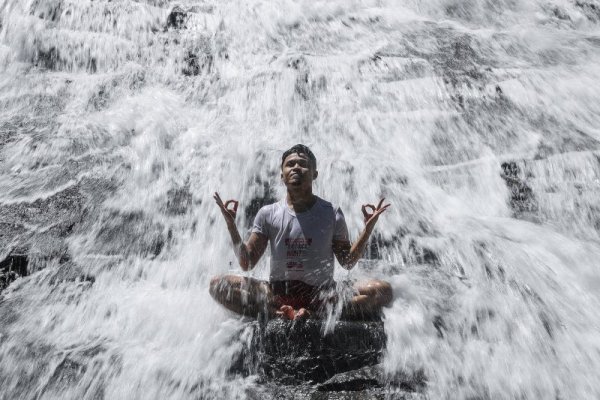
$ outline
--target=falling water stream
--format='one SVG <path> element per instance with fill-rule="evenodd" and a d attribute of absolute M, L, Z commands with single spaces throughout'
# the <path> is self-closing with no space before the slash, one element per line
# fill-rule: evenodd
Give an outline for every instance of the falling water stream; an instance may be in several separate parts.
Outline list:
<path fill-rule="evenodd" d="M 387 347 L 381 363 L 388 378 L 407 371 L 422 371 L 427 383 L 418 395 L 432 399 L 600 399 L 600 3 L 596 0 L 541 0 L 181 1 L 177 5 L 164 0 L 0 0 L 0 256 L 19 251 L 27 254 L 29 271 L 0 294 L 0 399 L 243 399 L 262 387 L 254 378 L 228 375 L 229 365 L 242 346 L 245 321 L 230 314 L 211 300 L 207 288 L 212 275 L 237 271 L 226 228 L 210 195 L 215 191 L 240 201 L 238 225 L 245 236 L 257 207 L 285 195 L 278 176 L 281 151 L 301 141 L 311 147 L 319 160 L 315 193 L 341 206 L 354 239 L 362 228 L 361 204 L 385 197 L 393 206 L 380 220 L 369 255 L 350 273 L 335 266 L 338 281 L 375 277 L 391 282 L 396 300 L 384 314 Z M 268 255 L 250 275 L 267 277 Z"/>

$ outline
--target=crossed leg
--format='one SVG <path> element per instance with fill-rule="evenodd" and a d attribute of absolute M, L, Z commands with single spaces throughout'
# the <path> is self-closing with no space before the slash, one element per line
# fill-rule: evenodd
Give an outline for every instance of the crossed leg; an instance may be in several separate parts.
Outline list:
<path fill-rule="evenodd" d="M 270 286 L 268 282 L 252 278 L 233 275 L 221 275 L 211 279 L 209 291 L 213 298 L 229 310 L 245 316 L 255 317 L 261 313 L 265 313 L 270 317 L 277 315 L 279 310 L 287 307 L 284 313 L 284 317 L 290 318 L 294 313 L 289 314 L 288 306 L 277 304 Z M 342 318 L 352 320 L 368 319 L 379 316 L 383 307 L 389 305 L 393 299 L 392 287 L 386 281 L 372 279 L 358 282 L 353 286 L 354 296 L 343 306 Z"/>
<path fill-rule="evenodd" d="M 260 312 L 266 312 L 270 316 L 274 313 L 273 307 L 272 294 L 268 283 L 264 281 L 252 278 L 233 275 L 221 275 L 212 278 L 210 284 L 209 291 L 212 297 L 226 308 L 232 311 L 245 316 L 256 317 Z"/>
<path fill-rule="evenodd" d="M 385 281 L 374 279 L 370 280 L 360 281 L 353 285 L 354 295 L 343 307 L 342 318 L 352 320 L 370 319 L 379 316 L 383 307 L 388 306 L 393 302 L 393 293 L 391 285 Z"/>
<path fill-rule="evenodd" d="M 209 290 L 212 297 L 226 308 L 236 313 L 246 316 L 254 317 L 258 316 L 261 312 L 269 317 L 278 316 L 289 320 L 308 318 L 311 314 L 309 310 L 301 307 L 297 309 L 283 302 L 274 293 L 269 283 L 261 280 L 235 275 L 220 275 L 212 278 L 210 283 Z"/>

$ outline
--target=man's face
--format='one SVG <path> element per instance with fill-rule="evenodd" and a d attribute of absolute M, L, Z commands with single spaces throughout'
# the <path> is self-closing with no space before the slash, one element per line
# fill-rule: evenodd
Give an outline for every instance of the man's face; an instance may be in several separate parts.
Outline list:
<path fill-rule="evenodd" d="M 307 155 L 303 153 L 292 153 L 286 157 L 282 165 L 281 178 L 286 187 L 293 187 L 304 188 L 312 186 L 312 181 L 317 178 L 318 173 L 313 167 Z"/>

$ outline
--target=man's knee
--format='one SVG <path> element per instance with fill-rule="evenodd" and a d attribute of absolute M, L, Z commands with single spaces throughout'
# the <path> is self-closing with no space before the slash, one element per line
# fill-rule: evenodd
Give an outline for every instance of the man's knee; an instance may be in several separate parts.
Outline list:
<path fill-rule="evenodd" d="M 228 288 L 229 284 L 228 275 L 218 275 L 211 278 L 209 286 L 209 292 L 212 297 L 216 299 L 218 298 L 220 293 L 222 293 L 224 289 Z"/>
<path fill-rule="evenodd" d="M 377 291 L 380 298 L 380 302 L 382 306 L 386 306 L 392 303 L 393 299 L 393 290 L 391 286 L 388 282 L 380 280 L 376 280 Z"/>
<path fill-rule="evenodd" d="M 365 283 L 359 287 L 359 292 L 370 297 L 375 299 L 377 304 L 381 306 L 387 306 L 392 302 L 393 298 L 393 291 L 391 286 L 388 282 L 381 280 L 376 279 L 372 279 Z"/>

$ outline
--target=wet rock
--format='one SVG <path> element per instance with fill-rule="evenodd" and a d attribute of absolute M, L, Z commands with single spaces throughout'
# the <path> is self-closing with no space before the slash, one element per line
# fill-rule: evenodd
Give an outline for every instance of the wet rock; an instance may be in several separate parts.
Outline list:
<path fill-rule="evenodd" d="M 179 6 L 175 6 L 168 15 L 167 20 L 167 29 L 184 29 L 188 18 L 187 12 Z"/>
<path fill-rule="evenodd" d="M 198 60 L 198 56 L 189 50 L 183 58 L 183 64 L 182 73 L 187 76 L 195 76 L 200 74 L 201 69 L 200 64 Z"/>
<path fill-rule="evenodd" d="M 324 382 L 316 386 L 319 391 L 360 391 L 376 387 L 382 387 L 384 382 L 382 374 L 381 367 L 377 366 L 368 366 L 359 369 L 338 374 Z"/>
<path fill-rule="evenodd" d="M 587 1 L 577 0 L 575 2 L 575 6 L 583 11 L 584 15 L 590 20 L 595 22 L 600 21 L 600 4 L 595 1 Z"/>
<path fill-rule="evenodd" d="M 26 276 L 28 273 L 27 267 L 28 265 L 28 259 L 26 254 L 17 254 L 13 253 L 0 262 L 0 293 L 19 277 Z"/>
<path fill-rule="evenodd" d="M 383 238 L 380 232 L 376 232 L 369 240 L 366 251 L 364 257 L 369 260 L 378 259 L 382 259 L 382 250 L 388 247 L 391 243 Z"/>
<path fill-rule="evenodd" d="M 167 193 L 167 199 L 166 210 L 167 214 L 176 215 L 183 215 L 188 211 L 192 204 L 193 199 L 192 194 L 190 190 L 190 183 L 188 179 L 183 186 L 170 189 Z"/>
<path fill-rule="evenodd" d="M 244 209 L 244 213 L 246 220 L 246 225 L 249 229 L 252 225 L 255 217 L 259 210 L 264 206 L 270 204 L 275 203 L 277 200 L 271 187 L 268 182 L 262 182 L 262 193 L 258 194 L 250 200 L 247 207 Z M 259 179 L 255 181 L 256 185 L 261 183 Z"/>
<path fill-rule="evenodd" d="M 215 9 L 214 5 L 208 4 L 199 4 L 197 5 L 192 6 L 187 10 L 190 12 L 194 13 L 198 13 L 213 14 L 215 10 Z"/>
<path fill-rule="evenodd" d="M 364 257 L 366 259 L 373 260 L 382 259 L 387 251 L 392 251 L 398 247 L 401 241 L 403 234 L 395 234 L 389 239 L 384 238 L 382 234 L 376 231 L 375 234 L 371 236 Z"/>
<path fill-rule="evenodd" d="M 416 240 L 411 238 L 409 241 L 409 253 L 406 261 L 410 263 L 427 264 L 433 265 L 439 263 L 439 258 L 435 250 L 423 244 L 421 244 Z"/>
<path fill-rule="evenodd" d="M 441 59 L 434 62 L 444 77 L 444 81 L 454 87 L 465 85 L 469 86 L 474 81 L 482 81 L 485 75 L 481 66 L 482 61 L 474 47 L 474 40 L 467 35 L 455 37 L 446 44 L 443 49 Z M 457 97 L 459 103 L 463 101 Z"/>
<path fill-rule="evenodd" d="M 186 51 L 182 61 L 182 73 L 187 76 L 196 76 L 205 73 L 211 73 L 214 61 L 214 56 L 211 38 L 202 36 L 197 41 L 194 46 Z"/>
<path fill-rule="evenodd" d="M 156 256 L 161 253 L 166 243 L 167 235 L 163 225 L 155 222 L 148 216 L 141 212 L 121 212 L 114 210 L 103 216 L 99 224 L 99 228 L 96 232 L 94 243 L 91 244 L 94 251 L 102 254 L 111 255 L 128 255 L 135 254 L 141 256 Z"/>
<path fill-rule="evenodd" d="M 9 253 L 9 259 L 2 261 L 2 265 L 10 260 L 12 267 L 19 275 L 24 276 L 43 268 L 47 262 L 52 261 L 65 262 L 68 256 L 66 240 L 76 230 L 84 215 L 85 196 L 78 186 L 72 186 L 48 197 L 29 202 L 25 201 L 0 205 L 0 219 L 4 222 L 0 222 L 0 251 L 5 254 Z"/>
<path fill-rule="evenodd" d="M 61 391 L 78 382 L 82 379 L 87 369 L 85 365 L 65 357 L 56 367 L 49 381 L 48 385 L 45 386 L 43 392 L 45 396 L 60 396 Z"/>
<path fill-rule="evenodd" d="M 20 276 L 13 271 L 6 272 L 8 271 L 3 271 L 1 272 L 0 273 L 0 293 L 5 289 L 14 281 Z"/>
<path fill-rule="evenodd" d="M 567 12 L 562 8 L 558 6 L 554 6 L 551 10 L 552 15 L 558 19 L 561 20 L 565 21 L 569 21 L 572 19 L 571 18 Z"/>
<path fill-rule="evenodd" d="M 62 14 L 64 6 L 64 0 L 35 0 L 31 6 L 31 15 L 34 15 L 39 18 L 47 20 L 53 22 L 57 22 L 60 18 Z"/>
<path fill-rule="evenodd" d="M 277 319 L 269 321 L 265 324 L 254 322 L 248 328 L 252 334 L 252 338 L 244 347 L 238 360 L 234 363 L 231 372 L 244 374 L 257 373 L 266 380 L 292 384 L 306 381 L 317 382 L 325 382 L 338 374 L 378 364 L 386 344 L 386 337 L 382 321 L 357 322 L 351 321 L 338 321 L 333 332 L 324 334 L 324 322 L 319 320 L 287 321 Z M 355 385 L 367 384 L 365 382 L 359 384 L 358 374 Z"/>
<path fill-rule="evenodd" d="M 545 135 L 544 141 L 539 142 L 534 158 L 535 160 L 539 160 L 547 158 L 553 155 L 569 152 L 578 152 L 592 150 L 596 150 L 600 148 L 600 141 L 591 134 L 578 129 L 570 125 L 565 126 L 561 126 L 559 122 L 553 116 L 548 117 L 542 116 L 534 124 L 542 127 L 549 134 Z M 555 128 L 560 126 L 560 129 Z"/>
<path fill-rule="evenodd" d="M 20 276 L 28 276 L 28 258 L 26 254 L 13 253 L 0 262 L 0 270 L 8 271 L 12 271 Z"/>
<path fill-rule="evenodd" d="M 47 282 L 50 286 L 54 286 L 62 282 L 77 282 L 90 287 L 95 283 L 95 277 L 89 273 L 79 265 L 71 261 L 66 261 L 51 273 L 47 275 Z"/>
<path fill-rule="evenodd" d="M 532 190 L 521 176 L 520 170 L 517 164 L 513 160 L 508 162 L 504 162 L 501 166 L 502 170 L 502 176 L 511 192 L 510 205 L 514 212 L 518 214 L 529 211 L 533 211 L 537 210 L 538 206 Z"/>
<path fill-rule="evenodd" d="M 306 384 L 290 386 L 279 384 L 261 384 L 259 389 L 253 388 L 249 388 L 246 392 L 248 399 L 253 400 L 391 400 L 424 400 L 429 397 L 421 393 L 407 391 L 403 389 L 386 385 L 385 387 L 373 387 L 362 390 L 320 390 L 313 385 Z"/>
<path fill-rule="evenodd" d="M 60 54 L 57 48 L 53 46 L 46 49 L 44 48 L 38 48 L 33 60 L 33 64 L 38 67 L 42 67 L 51 70 L 55 70 L 59 69 L 61 62 Z"/>

